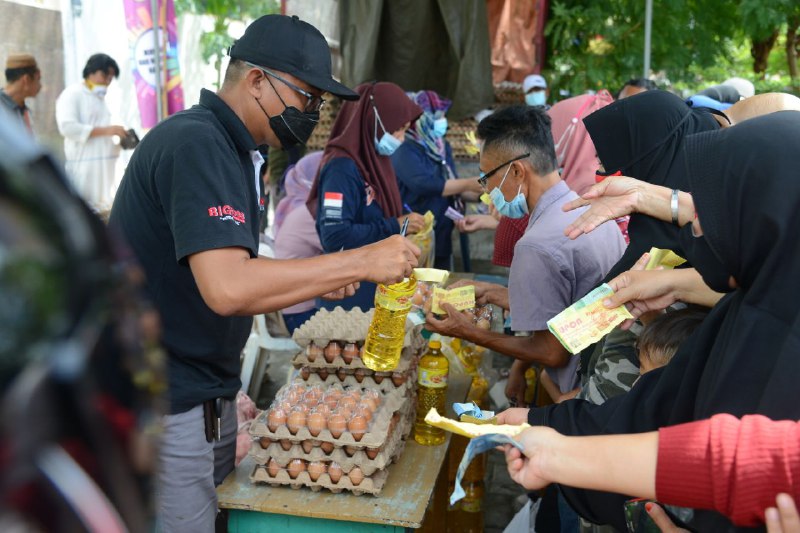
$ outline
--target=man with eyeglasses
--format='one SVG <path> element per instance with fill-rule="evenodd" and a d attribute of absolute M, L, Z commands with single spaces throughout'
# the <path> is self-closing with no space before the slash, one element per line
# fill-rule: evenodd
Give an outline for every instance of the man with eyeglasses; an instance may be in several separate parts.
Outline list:
<path fill-rule="evenodd" d="M 600 284 L 605 275 L 624 253 L 625 243 L 617 225 L 601 225 L 592 233 L 594 240 L 581 243 L 566 237 L 563 230 L 580 214 L 562 211 L 561 206 L 578 196 L 560 178 L 548 114 L 540 107 L 512 106 L 496 112 L 478 124 L 477 137 L 482 140 L 479 182 L 500 214 L 512 218 L 519 218 L 531 213 L 525 232 L 515 246 L 510 271 L 508 288 L 496 284 L 468 281 L 461 284 L 475 284 L 478 304 L 492 303 L 510 311 L 513 336 L 482 330 L 453 309 L 442 321 L 429 314 L 427 323 L 429 329 L 468 340 L 515 358 L 506 392 L 512 404 L 524 405 L 525 380 L 524 373 L 534 362 L 548 368 L 549 375 L 559 390 L 559 395 L 572 391 L 577 383 L 578 355 L 571 356 L 547 327 L 546 322 Z"/>
<path fill-rule="evenodd" d="M 234 397 L 240 388 L 240 355 L 251 330 L 253 315 L 277 310 L 327 293 L 335 298 L 353 294 L 359 280 L 392 284 L 411 274 L 420 250 L 399 235 L 359 249 L 302 260 L 273 260 L 259 257 L 260 169 L 263 162 L 258 145 L 285 147 L 306 142 L 317 123 L 325 92 L 347 99 L 357 99 L 356 93 L 332 79 L 330 50 L 320 31 L 295 17 L 268 15 L 254 21 L 232 48 L 224 83 L 218 94 L 204 90 L 197 105 L 160 123 L 144 137 L 131 158 L 111 212 L 110 227 L 124 237 L 146 273 L 148 294 L 160 312 L 169 373 L 169 414 L 164 416 L 157 495 L 161 531 L 213 532 L 217 507 L 215 488 L 234 467 L 237 425 Z"/>

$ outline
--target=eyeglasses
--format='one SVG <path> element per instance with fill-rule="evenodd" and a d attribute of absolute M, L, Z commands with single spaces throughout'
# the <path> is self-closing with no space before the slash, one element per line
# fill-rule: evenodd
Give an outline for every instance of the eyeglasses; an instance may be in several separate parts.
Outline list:
<path fill-rule="evenodd" d="M 511 159 L 505 162 L 486 173 L 480 172 L 478 182 L 482 189 L 486 191 L 486 185 L 491 176 L 504 167 L 512 163 L 526 158 L 530 156 L 530 153 L 527 153 Z"/>
<path fill-rule="evenodd" d="M 307 103 L 304 110 L 306 112 L 316 112 L 320 111 L 326 101 L 320 96 L 316 96 L 304 90 L 291 82 L 263 67 L 247 62 L 245 62 L 248 66 L 259 69 L 266 75 L 278 80 L 307 99 Z"/>

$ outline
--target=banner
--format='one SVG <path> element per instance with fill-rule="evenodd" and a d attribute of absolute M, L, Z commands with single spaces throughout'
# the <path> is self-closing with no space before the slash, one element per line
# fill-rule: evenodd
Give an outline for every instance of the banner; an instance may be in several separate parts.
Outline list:
<path fill-rule="evenodd" d="M 177 37 L 177 30 L 173 0 L 124 0 L 125 17 L 131 45 L 131 61 L 142 125 L 145 128 L 152 128 L 162 119 L 185 108 L 178 62 Z M 156 61 L 156 43 L 160 51 L 160 63 Z M 158 104 L 160 98 L 162 116 L 158 117 Z M 157 7 L 157 13 L 152 13 L 153 2 Z M 156 85 L 156 80 L 160 80 L 160 89 Z M 157 31 L 154 31 L 154 19 L 156 22 Z M 161 73 L 156 73 L 159 66 Z"/>

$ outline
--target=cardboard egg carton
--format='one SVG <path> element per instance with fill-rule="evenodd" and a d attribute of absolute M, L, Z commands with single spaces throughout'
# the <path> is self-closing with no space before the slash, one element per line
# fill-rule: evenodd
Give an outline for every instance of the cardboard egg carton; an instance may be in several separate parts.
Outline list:
<path fill-rule="evenodd" d="M 368 451 L 378 452 L 373 458 L 369 457 L 367 449 L 354 449 L 347 447 L 336 447 L 331 451 L 327 453 L 320 446 L 313 446 L 314 441 L 303 441 L 313 445 L 309 448 L 295 443 L 286 451 L 279 442 L 265 441 L 266 446 L 257 440 L 253 445 L 249 453 L 256 464 L 267 465 L 270 459 L 275 459 L 283 469 L 294 459 L 302 459 L 308 462 L 318 461 L 327 463 L 332 461 L 338 463 L 346 474 L 358 465 L 366 476 L 372 475 L 375 471 L 384 469 L 401 455 L 407 438 L 410 434 L 415 413 L 415 406 L 414 402 L 408 402 L 401 411 L 397 411 L 398 420 L 394 430 L 390 432 L 383 448 L 372 448 Z"/>
<path fill-rule="evenodd" d="M 333 444 L 340 447 L 347 446 L 359 448 L 381 448 L 385 443 L 388 436 L 388 431 L 392 416 L 396 411 L 400 410 L 409 399 L 404 389 L 396 389 L 383 396 L 370 424 L 358 442 L 349 430 L 345 430 L 338 438 L 334 438 L 329 429 L 323 429 L 316 437 L 310 434 L 308 427 L 303 426 L 293 435 L 285 424 L 280 426 L 273 433 L 268 426 L 268 418 L 270 409 L 265 410 L 254 419 L 250 429 L 251 437 L 268 437 L 273 440 L 288 440 L 289 442 L 301 444 L 304 440 L 310 440 Z M 282 394 L 283 388 L 278 392 L 278 396 Z M 288 384 L 284 388 L 292 385 Z"/>
<path fill-rule="evenodd" d="M 315 385 L 330 386 L 338 384 L 344 387 L 364 387 L 376 389 L 382 393 L 387 394 L 397 389 L 408 390 L 413 389 L 417 378 L 417 365 L 415 364 L 402 373 L 394 372 L 366 374 L 358 374 L 354 369 L 339 369 L 334 373 L 330 373 L 324 378 L 317 372 L 309 367 L 301 367 L 298 378 L 311 386 Z"/>
<path fill-rule="evenodd" d="M 275 476 L 271 476 L 266 465 L 255 465 L 253 472 L 250 477 L 252 483 L 266 483 L 273 487 L 282 486 L 289 486 L 295 490 L 305 486 L 316 492 L 324 488 L 334 493 L 338 493 L 347 490 L 356 495 L 369 494 L 376 495 L 380 493 L 388 476 L 388 470 L 378 470 L 371 476 L 365 476 L 358 485 L 354 485 L 347 474 L 342 474 L 337 483 L 333 483 L 330 476 L 327 472 L 322 474 L 316 481 L 312 481 L 307 471 L 300 472 L 294 480 L 286 469 L 279 469 Z"/>
<path fill-rule="evenodd" d="M 355 357 L 347 364 L 341 356 L 337 356 L 329 364 L 323 356 L 316 356 L 313 361 L 310 360 L 306 348 L 300 352 L 296 354 L 292 360 L 292 364 L 296 368 L 308 367 L 310 371 L 317 373 L 324 371 L 328 374 L 335 373 L 343 368 L 347 374 L 349 370 L 354 374 L 356 370 L 361 370 L 365 376 L 372 376 L 377 372 L 366 367 L 361 357 Z M 398 364 L 392 371 L 384 372 L 378 372 L 377 374 L 384 376 L 391 376 L 392 372 L 406 373 L 410 367 L 415 366 L 419 356 L 419 350 L 409 347 L 405 347 L 402 351 Z"/>
<path fill-rule="evenodd" d="M 304 349 L 312 342 L 324 348 L 331 340 L 347 343 L 357 343 L 363 347 L 375 309 L 365 312 L 358 308 L 347 311 L 340 307 L 336 307 L 331 311 L 321 309 L 295 331 L 292 337 L 295 342 Z M 409 346 L 416 349 L 425 344 L 421 336 L 421 326 L 415 326 L 411 321 L 407 320 L 403 347 Z"/>

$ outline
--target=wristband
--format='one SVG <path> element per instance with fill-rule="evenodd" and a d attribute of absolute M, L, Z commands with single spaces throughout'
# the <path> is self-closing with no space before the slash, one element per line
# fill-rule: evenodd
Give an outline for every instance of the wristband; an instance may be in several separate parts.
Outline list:
<path fill-rule="evenodd" d="M 670 205 L 671 211 L 672 222 L 675 226 L 679 224 L 679 193 L 678 189 L 673 189 L 672 192 Z"/>

